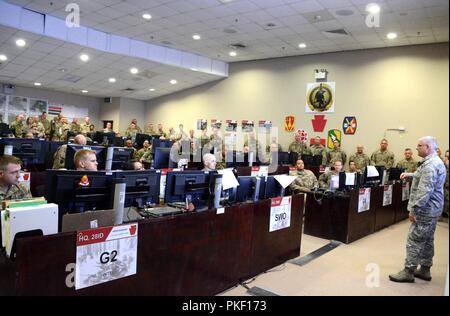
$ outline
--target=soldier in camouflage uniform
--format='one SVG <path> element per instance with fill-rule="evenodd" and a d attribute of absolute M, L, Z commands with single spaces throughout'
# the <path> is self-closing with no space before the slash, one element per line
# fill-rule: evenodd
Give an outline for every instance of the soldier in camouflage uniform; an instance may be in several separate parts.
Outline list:
<path fill-rule="evenodd" d="M 327 155 L 325 147 L 320 143 L 321 139 L 320 136 L 316 136 L 314 140 L 314 144 L 310 146 L 310 149 L 311 155 L 316 156 L 322 156 L 322 165 L 326 165 L 327 163 Z"/>
<path fill-rule="evenodd" d="M 145 140 L 143 143 L 143 148 L 142 148 L 139 150 L 137 152 L 135 156 L 137 161 L 143 162 L 141 161 L 143 161 L 142 157 L 143 159 L 144 154 L 150 152 L 151 154 L 152 149 L 151 145 L 148 140 Z M 148 153 L 146 158 L 148 159 Z"/>
<path fill-rule="evenodd" d="M 132 159 L 136 160 L 136 157 L 137 151 L 133 146 L 133 142 L 130 140 L 126 140 L 124 146 L 125 144 L 125 148 L 132 149 L 133 149 L 133 157 Z"/>
<path fill-rule="evenodd" d="M 386 139 L 382 139 L 380 145 L 380 149 L 375 151 L 371 156 L 371 161 L 372 165 L 377 166 L 383 166 L 387 169 L 389 169 L 393 167 L 394 163 L 394 155 L 391 151 L 387 150 L 388 146 L 388 142 Z"/>
<path fill-rule="evenodd" d="M 53 157 L 53 164 L 52 169 L 60 169 L 65 168 L 65 161 L 67 148 L 67 144 L 64 144 L 58 148 Z M 82 145 L 86 145 L 87 141 L 86 137 L 84 135 L 80 134 L 74 137 L 74 144 Z"/>
<path fill-rule="evenodd" d="M 45 138 L 48 140 L 50 140 L 51 124 L 51 123 L 47 118 L 47 113 L 44 111 L 41 116 L 40 121 L 40 122 L 43 126 L 45 131 Z"/>
<path fill-rule="evenodd" d="M 305 154 L 310 155 L 311 153 L 305 142 L 301 140 L 301 135 L 297 133 L 295 135 L 295 141 L 294 141 L 289 145 L 288 152 L 294 152 L 298 153 L 299 157 L 300 157 Z"/>
<path fill-rule="evenodd" d="M 434 137 L 429 136 L 419 139 L 417 147 L 418 154 L 423 160 L 415 173 L 403 173 L 400 178 L 413 177 L 411 192 L 407 208 L 409 212 L 409 218 L 412 223 L 407 237 L 405 268 L 397 274 L 389 275 L 390 280 L 396 282 L 414 282 L 414 277 L 429 281 L 431 280 L 430 266 L 432 266 L 434 253 L 434 237 L 437 221 L 442 212 L 444 204 L 444 186 L 446 174 L 446 170 L 443 161 L 436 155 L 437 142 Z M 420 269 L 417 268 L 420 263 Z"/>
<path fill-rule="evenodd" d="M 418 164 L 418 162 L 412 158 L 412 156 L 413 154 L 411 149 L 410 148 L 406 148 L 404 153 L 404 157 L 406 157 L 397 163 L 397 168 L 400 168 L 405 169 L 405 172 L 410 173 L 412 173 L 416 171 Z"/>
<path fill-rule="evenodd" d="M 136 130 L 137 128 L 139 134 L 142 134 L 142 129 L 138 126 L 137 121 L 137 120 L 135 117 L 134 119 L 132 119 L 131 123 L 134 123 L 136 127 Z"/>
<path fill-rule="evenodd" d="M 314 188 L 319 186 L 318 181 L 314 173 L 309 170 L 304 170 L 304 162 L 299 158 L 296 162 L 296 167 L 297 169 L 292 175 L 297 177 L 290 185 L 289 187 L 294 194 L 297 194 L 303 192 L 310 192 Z"/>
<path fill-rule="evenodd" d="M 189 138 L 189 137 L 184 131 L 184 126 L 185 125 L 181 124 L 179 126 L 179 131 L 176 135 L 176 139 L 177 141 L 180 140 L 188 140 Z"/>
<path fill-rule="evenodd" d="M 156 134 L 159 134 L 160 136 L 160 138 L 162 138 L 166 139 L 168 135 L 166 135 L 168 134 L 164 131 L 163 126 L 160 122 L 158 125 L 158 130 Z"/>
<path fill-rule="evenodd" d="M 364 146 L 360 144 L 358 144 L 356 153 L 351 156 L 350 155 L 349 161 L 353 161 L 355 163 L 356 167 L 357 170 L 360 171 L 370 165 L 370 158 L 363 152 L 364 150 Z"/>
<path fill-rule="evenodd" d="M 18 182 L 20 177 L 21 163 L 17 157 L 5 155 L 0 157 L 0 203 L 5 200 L 12 200 L 30 198 L 32 197 L 30 191 L 24 186 Z"/>
<path fill-rule="evenodd" d="M 10 128 L 14 130 L 15 137 L 22 137 L 23 129 L 24 125 L 23 120 L 24 116 L 21 114 L 17 115 L 16 114 L 15 120 L 10 124 Z"/>
<path fill-rule="evenodd" d="M 78 119 L 77 118 L 73 118 L 73 120 L 71 124 L 70 125 L 70 131 L 76 133 L 80 133 L 81 131 L 81 125 L 78 123 Z"/>
<path fill-rule="evenodd" d="M 345 165 L 347 158 L 347 156 L 345 152 L 341 150 L 339 141 L 335 140 L 333 143 L 334 147 L 333 150 L 327 152 L 327 160 L 328 166 L 333 166 L 335 162 L 335 161 L 340 160 L 342 163 L 342 165 Z"/>
<path fill-rule="evenodd" d="M 449 215 L 449 152 L 448 150 L 445 152 L 444 163 L 446 167 L 446 178 L 444 190 L 444 194 L 445 198 L 444 203 L 444 212 L 443 212 L 447 218 L 447 222 L 448 221 Z"/>
<path fill-rule="evenodd" d="M 37 137 L 38 138 L 45 138 L 45 128 L 44 126 L 39 119 L 39 116 L 35 115 L 33 119 L 34 120 L 32 126 L 34 133 Z"/>
<path fill-rule="evenodd" d="M 81 124 L 80 125 L 81 133 L 86 134 L 91 132 L 90 127 L 92 125 L 90 121 L 90 119 L 89 117 L 85 117 L 85 121 Z"/>
<path fill-rule="evenodd" d="M 334 165 L 334 170 L 329 170 L 331 171 L 326 172 L 319 176 L 319 184 L 320 188 L 326 189 L 330 189 L 330 185 L 331 177 L 334 176 L 339 176 L 339 173 L 342 171 L 343 167 L 343 162 L 340 160 L 335 160 Z"/>
<path fill-rule="evenodd" d="M 24 137 L 26 134 L 30 133 L 33 134 L 33 138 L 36 133 L 37 133 L 35 129 L 34 120 L 31 116 L 26 119 L 26 123 L 23 125 L 21 134 L 23 135 L 20 137 Z"/>
<path fill-rule="evenodd" d="M 150 123 L 149 123 L 146 129 L 145 133 L 148 135 L 158 135 L 158 133 L 154 128 L 154 124 Z"/>
<path fill-rule="evenodd" d="M 132 122 L 125 132 L 125 137 L 126 137 L 130 139 L 134 142 L 136 138 L 136 135 L 141 132 L 140 131 L 137 127 L 135 123 Z"/>

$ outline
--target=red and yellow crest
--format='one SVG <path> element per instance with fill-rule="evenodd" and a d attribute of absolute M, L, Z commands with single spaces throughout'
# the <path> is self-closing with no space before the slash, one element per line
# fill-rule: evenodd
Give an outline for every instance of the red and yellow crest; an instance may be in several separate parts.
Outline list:
<path fill-rule="evenodd" d="M 285 119 L 285 129 L 287 132 L 291 132 L 294 131 L 295 127 L 295 117 L 293 116 L 287 116 Z"/>

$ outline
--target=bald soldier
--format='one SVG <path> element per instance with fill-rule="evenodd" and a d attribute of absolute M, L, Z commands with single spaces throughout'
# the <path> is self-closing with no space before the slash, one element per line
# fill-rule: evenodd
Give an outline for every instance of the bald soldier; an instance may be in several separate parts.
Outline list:
<path fill-rule="evenodd" d="M 351 156 L 350 155 L 349 161 L 353 161 L 355 163 L 356 169 L 360 171 L 370 165 L 370 158 L 363 152 L 364 150 L 364 146 L 360 144 L 358 144 L 356 153 Z"/>
<path fill-rule="evenodd" d="M 19 183 L 20 174 L 21 168 L 21 161 L 15 156 L 4 155 L 0 157 L 0 203 L 4 200 L 12 200 L 30 198 L 32 197 L 30 191 L 26 187 Z"/>
<path fill-rule="evenodd" d="M 327 162 L 329 166 L 333 166 L 335 161 L 340 160 L 343 166 L 344 165 L 347 159 L 347 156 L 345 152 L 341 150 L 340 146 L 340 142 L 337 140 L 336 139 L 333 143 L 333 149 L 328 152 L 327 155 Z"/>
<path fill-rule="evenodd" d="M 58 148 L 54 155 L 53 165 L 52 169 L 61 169 L 65 167 L 65 161 L 67 148 L 67 144 L 64 144 Z M 80 134 L 74 137 L 74 144 L 82 145 L 86 145 L 87 141 L 86 137 L 84 135 Z"/>
<path fill-rule="evenodd" d="M 314 173 L 309 170 L 306 170 L 304 164 L 303 160 L 299 159 L 296 162 L 296 171 L 292 175 L 297 177 L 289 186 L 292 192 L 296 194 L 303 192 L 310 192 L 312 188 L 318 187 L 318 181 Z"/>
<path fill-rule="evenodd" d="M 413 153 L 411 149 L 410 148 L 406 148 L 404 152 L 404 157 L 406 157 L 397 163 L 397 168 L 400 168 L 405 169 L 405 172 L 410 173 L 411 173 L 415 172 L 418 166 L 418 162 L 412 157 Z"/>
<path fill-rule="evenodd" d="M 394 154 L 390 151 L 388 149 L 388 143 L 387 139 L 382 139 L 380 143 L 380 149 L 375 151 L 371 156 L 371 163 L 376 166 L 382 166 L 388 169 L 392 168 L 394 164 Z"/>

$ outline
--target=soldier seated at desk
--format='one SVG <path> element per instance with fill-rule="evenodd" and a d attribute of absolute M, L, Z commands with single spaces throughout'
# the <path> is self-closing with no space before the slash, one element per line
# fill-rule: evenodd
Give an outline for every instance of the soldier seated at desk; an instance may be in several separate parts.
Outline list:
<path fill-rule="evenodd" d="M 296 175 L 297 177 L 289 186 L 292 192 L 296 194 L 303 192 L 310 192 L 313 188 L 318 187 L 318 181 L 316 177 L 313 172 L 304 168 L 304 164 L 303 160 L 299 159 L 296 162 L 296 166 L 297 170 L 291 175 Z"/>
<path fill-rule="evenodd" d="M 338 160 L 334 161 L 334 170 L 329 171 L 322 174 L 319 178 L 319 186 L 324 189 L 330 189 L 331 181 L 332 177 L 335 176 L 339 176 L 339 174 L 342 170 L 343 166 L 343 164 L 341 160 Z"/>
<path fill-rule="evenodd" d="M 96 152 L 92 150 L 82 149 L 77 152 L 74 157 L 74 162 L 76 170 L 89 171 L 97 171 L 97 168 L 98 164 L 96 156 Z"/>
<path fill-rule="evenodd" d="M 61 169 L 65 167 L 65 160 L 67 149 L 67 144 L 64 144 L 58 148 L 54 155 L 53 164 L 52 169 Z M 74 144 L 83 145 L 83 146 L 87 144 L 87 139 L 84 135 L 80 134 L 76 135 L 73 140 Z"/>
<path fill-rule="evenodd" d="M 0 157 L 0 202 L 4 200 L 9 200 L 31 198 L 32 196 L 30 192 L 26 187 L 19 183 L 20 174 L 21 168 L 21 160 L 14 156 L 5 155 Z"/>

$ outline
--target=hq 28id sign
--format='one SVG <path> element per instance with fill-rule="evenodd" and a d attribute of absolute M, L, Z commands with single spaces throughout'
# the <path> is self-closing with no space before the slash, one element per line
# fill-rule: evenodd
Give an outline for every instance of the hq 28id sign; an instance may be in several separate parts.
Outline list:
<path fill-rule="evenodd" d="M 136 274 L 137 260 L 138 224 L 133 222 L 133 224 L 87 230 L 77 232 L 77 239 L 75 283 L 76 290 L 77 290 Z"/>
<path fill-rule="evenodd" d="M 271 210 L 269 228 L 269 232 L 271 232 L 290 227 L 291 217 L 291 209 L 292 199 L 291 195 L 286 197 L 272 198 L 271 201 Z"/>

